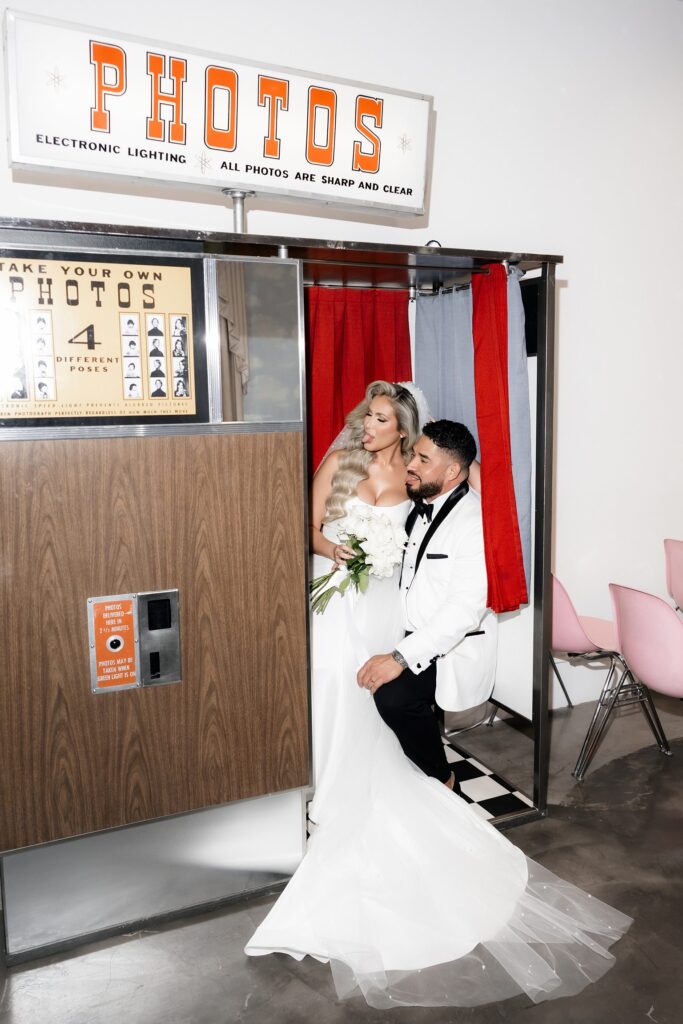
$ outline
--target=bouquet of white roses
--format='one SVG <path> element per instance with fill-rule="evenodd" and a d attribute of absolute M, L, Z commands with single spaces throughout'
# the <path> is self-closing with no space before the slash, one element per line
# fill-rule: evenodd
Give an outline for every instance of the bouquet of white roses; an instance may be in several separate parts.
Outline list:
<path fill-rule="evenodd" d="M 310 586 L 312 611 L 322 613 L 335 593 L 343 595 L 350 586 L 363 594 L 367 589 L 370 577 L 387 578 L 393 574 L 394 567 L 401 562 L 407 536 L 403 528 L 393 524 L 387 516 L 372 511 L 368 508 L 353 508 L 345 517 L 339 531 L 339 539 L 355 552 L 354 556 L 345 562 L 343 569 L 336 568 L 329 573 L 311 581 Z M 338 584 L 325 589 L 334 576 L 338 578 L 341 572 L 342 579 Z"/>

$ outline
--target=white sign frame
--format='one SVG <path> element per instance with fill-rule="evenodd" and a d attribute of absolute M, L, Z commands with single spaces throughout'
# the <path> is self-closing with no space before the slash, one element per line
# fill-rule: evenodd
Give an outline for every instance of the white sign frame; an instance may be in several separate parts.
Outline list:
<path fill-rule="evenodd" d="M 433 117 L 432 97 L 208 52 L 7 9 L 5 22 L 6 76 L 11 168 L 57 170 L 79 175 L 246 191 L 414 215 L 424 214 Z"/>

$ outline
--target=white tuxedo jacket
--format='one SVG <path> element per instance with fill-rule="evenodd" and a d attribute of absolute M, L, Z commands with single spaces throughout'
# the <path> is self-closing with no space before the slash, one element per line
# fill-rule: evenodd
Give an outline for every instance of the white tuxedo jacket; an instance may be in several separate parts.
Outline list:
<path fill-rule="evenodd" d="M 486 608 L 487 585 L 480 497 L 470 489 L 457 503 L 435 529 L 426 535 L 421 546 L 414 578 L 408 589 L 401 588 L 407 620 L 415 625 L 415 631 L 397 646 L 413 672 L 420 673 L 436 658 L 436 701 L 444 710 L 461 711 L 481 704 L 490 697 L 494 683 L 497 649 L 497 618 Z"/>

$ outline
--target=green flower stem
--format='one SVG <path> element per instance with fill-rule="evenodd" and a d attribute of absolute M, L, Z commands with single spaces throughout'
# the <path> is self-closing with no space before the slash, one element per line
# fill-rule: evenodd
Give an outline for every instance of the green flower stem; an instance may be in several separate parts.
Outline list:
<path fill-rule="evenodd" d="M 309 585 L 312 612 L 319 614 L 323 613 L 335 593 L 342 595 L 350 587 L 365 594 L 369 584 L 370 568 L 365 561 L 367 556 L 361 545 L 360 539 L 353 536 L 348 538 L 345 542 L 356 554 L 344 563 L 345 573 L 341 573 L 341 580 L 339 584 L 325 589 L 334 577 L 340 578 L 339 568 L 335 568 L 329 573 L 312 580 Z"/>

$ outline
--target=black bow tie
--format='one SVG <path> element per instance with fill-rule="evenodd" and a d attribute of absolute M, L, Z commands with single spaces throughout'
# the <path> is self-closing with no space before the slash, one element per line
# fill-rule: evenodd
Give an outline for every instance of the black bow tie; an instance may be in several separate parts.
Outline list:
<path fill-rule="evenodd" d="M 414 510 L 416 514 L 425 517 L 428 523 L 432 521 L 433 505 L 421 499 L 416 499 L 414 503 Z"/>

